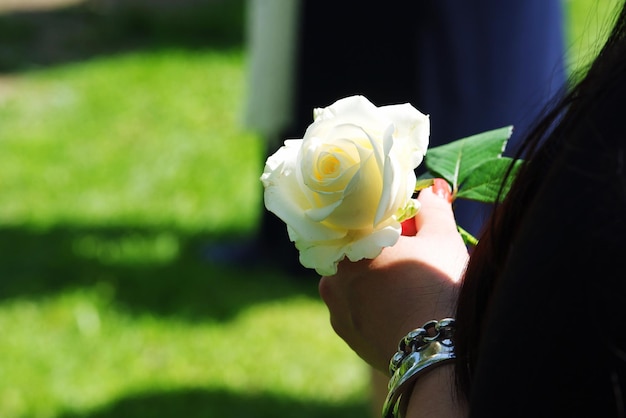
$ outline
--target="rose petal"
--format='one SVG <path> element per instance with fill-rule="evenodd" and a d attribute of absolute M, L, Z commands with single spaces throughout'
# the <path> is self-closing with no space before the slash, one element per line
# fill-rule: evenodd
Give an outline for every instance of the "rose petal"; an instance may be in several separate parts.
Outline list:
<path fill-rule="evenodd" d="M 296 246 L 300 252 L 299 259 L 301 264 L 305 267 L 315 269 L 317 273 L 324 276 L 336 275 L 338 263 L 345 258 L 344 246 L 345 240 L 331 242 L 318 243 L 302 241 L 296 242 Z"/>
<path fill-rule="evenodd" d="M 358 128 L 361 132 L 366 131 L 376 138 L 380 138 L 388 125 L 394 122 L 389 118 L 363 96 L 353 96 L 351 97 L 339 100 L 327 108 L 321 110 L 313 123 L 306 130 L 304 137 L 315 136 L 328 139 L 329 130 L 335 128 L 345 125 L 349 125 Z M 354 140 L 362 136 L 362 134 L 343 136 L 343 138 Z"/>
<path fill-rule="evenodd" d="M 380 171 L 371 153 L 367 154 L 367 150 L 364 149 L 360 168 L 346 188 L 343 198 L 343 201 L 326 220 L 334 225 L 344 227 L 347 229 L 360 229 L 372 227 L 382 188 L 382 180 Z"/>
<path fill-rule="evenodd" d="M 398 142 L 406 142 L 398 145 L 406 152 L 407 146 L 413 151 L 409 154 L 411 157 L 410 165 L 415 168 L 421 163 L 429 145 L 430 125 L 429 116 L 422 113 L 406 102 L 405 104 L 384 106 L 379 108 L 381 112 L 391 119 L 396 127 L 396 131 L 393 136 Z"/>
<path fill-rule="evenodd" d="M 374 231 L 360 239 L 353 241 L 346 249 L 346 256 L 352 261 L 356 261 L 367 258 L 368 259 L 372 259 L 378 256 L 384 247 L 393 246 L 398 240 L 401 233 L 401 226 L 399 222 L 394 222 L 389 225 L 380 229 Z"/>
<path fill-rule="evenodd" d="M 264 172 L 261 179 L 265 187 L 264 196 L 264 202 L 267 209 L 275 214 L 288 225 L 292 226 L 299 238 L 310 240 L 320 240 L 337 239 L 345 236 L 345 230 L 338 230 L 318 223 L 307 217 L 305 211 L 311 207 L 308 200 L 296 178 L 295 157 L 299 148 L 299 141 L 286 141 L 284 146 L 280 148 L 277 152 L 268 158 Z"/>
<path fill-rule="evenodd" d="M 374 227 L 382 221 L 386 219 L 391 215 L 389 212 L 395 212 L 395 207 L 392 211 L 390 209 L 395 202 L 398 191 L 396 185 L 394 185 L 394 180 L 396 176 L 395 166 L 389 154 L 393 145 L 393 139 L 392 135 L 395 129 L 393 125 L 390 125 L 385 132 L 383 137 L 384 163 L 382 169 L 382 185 L 381 192 L 374 220 Z"/>
<path fill-rule="evenodd" d="M 337 264 L 346 257 L 351 261 L 358 261 L 366 258 L 371 259 L 379 255 L 384 247 L 393 246 L 397 241 L 401 232 L 401 227 L 399 223 L 395 222 L 394 223 L 375 231 L 371 231 L 364 233 L 360 239 L 353 240 L 349 237 L 339 240 L 327 242 L 296 241 L 296 246 L 300 252 L 300 261 L 302 265 L 308 268 L 314 268 L 318 274 L 325 275 L 332 275 L 336 273 L 337 269 Z"/>

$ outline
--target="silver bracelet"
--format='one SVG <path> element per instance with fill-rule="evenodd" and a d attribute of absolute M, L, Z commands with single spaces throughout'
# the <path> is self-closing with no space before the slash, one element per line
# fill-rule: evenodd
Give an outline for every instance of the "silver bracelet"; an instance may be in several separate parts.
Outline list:
<path fill-rule="evenodd" d="M 397 353 L 392 357 L 389 367 L 391 377 L 388 387 L 389 391 L 383 407 L 382 418 L 399 418 L 402 396 L 412 385 L 420 375 L 436 366 L 449 362 L 455 358 L 454 347 L 452 339 L 455 328 L 455 320 L 451 318 L 445 318 L 439 321 L 429 321 L 420 328 L 413 330 L 400 340 Z"/>

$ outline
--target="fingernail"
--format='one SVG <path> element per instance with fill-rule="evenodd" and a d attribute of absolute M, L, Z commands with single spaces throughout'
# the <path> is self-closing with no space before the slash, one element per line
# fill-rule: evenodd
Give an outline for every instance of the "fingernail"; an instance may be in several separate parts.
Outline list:
<path fill-rule="evenodd" d="M 447 181 L 441 178 L 436 178 L 433 183 L 432 190 L 436 195 L 442 198 L 448 200 L 446 201 L 451 202 L 452 198 L 451 193 L 451 189 Z"/>

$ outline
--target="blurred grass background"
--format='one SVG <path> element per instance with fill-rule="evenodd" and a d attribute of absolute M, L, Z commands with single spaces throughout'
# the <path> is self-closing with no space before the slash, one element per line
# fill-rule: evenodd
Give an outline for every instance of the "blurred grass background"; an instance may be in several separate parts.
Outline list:
<path fill-rule="evenodd" d="M 203 256 L 208 244 L 225 237 L 246 236 L 254 230 L 260 215 L 263 144 L 257 136 L 243 130 L 240 121 L 246 90 L 245 4 L 243 0 L 168 1 L 60 0 L 0 1 L 0 294 L 0 418 L 220 417 L 361 417 L 369 415 L 367 369 L 331 330 L 323 304 L 317 298 L 317 282 L 298 279 L 269 270 L 213 265 Z M 568 23 L 568 56 L 572 68 L 580 68 L 593 55 L 600 30 L 617 1 L 565 0 Z"/>

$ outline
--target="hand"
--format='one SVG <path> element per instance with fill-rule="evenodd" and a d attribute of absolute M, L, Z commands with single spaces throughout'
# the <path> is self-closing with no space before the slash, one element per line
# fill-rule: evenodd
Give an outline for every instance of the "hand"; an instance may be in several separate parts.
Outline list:
<path fill-rule="evenodd" d="M 401 236 L 395 246 L 384 249 L 376 259 L 356 262 L 342 261 L 336 275 L 322 278 L 319 285 L 320 295 L 329 308 L 331 323 L 335 331 L 358 355 L 375 368 L 387 373 L 389 360 L 397 349 L 398 341 L 409 331 L 421 326 L 427 321 L 453 315 L 457 288 L 468 258 L 467 249 L 457 230 L 450 201 L 450 193 L 447 183 L 439 181 L 432 187 L 423 190 L 418 197 L 422 206 L 415 220 L 416 236 Z"/>

